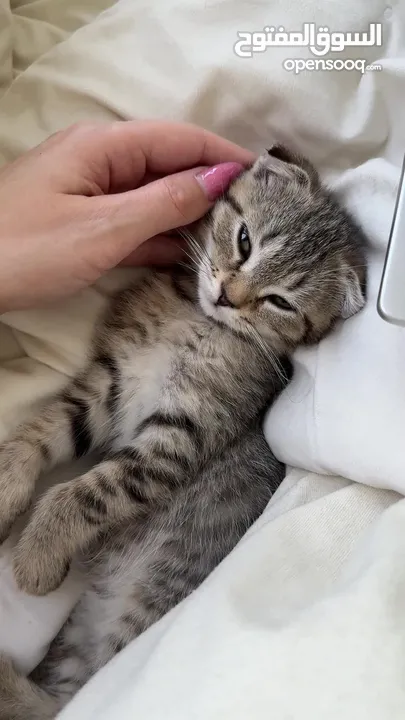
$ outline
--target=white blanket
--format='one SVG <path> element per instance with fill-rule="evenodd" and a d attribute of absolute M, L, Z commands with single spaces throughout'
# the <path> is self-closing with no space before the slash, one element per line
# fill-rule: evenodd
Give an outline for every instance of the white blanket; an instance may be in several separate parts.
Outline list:
<path fill-rule="evenodd" d="M 262 720 L 403 720 L 405 701 L 403 670 L 405 631 L 402 600 L 405 589 L 403 562 L 405 547 L 405 502 L 389 491 L 379 491 L 335 477 L 327 480 L 295 471 L 280 489 L 263 518 L 198 591 L 120 655 L 87 685 L 61 716 L 61 720 Z"/>
<path fill-rule="evenodd" d="M 281 458 L 301 467 L 403 492 L 400 428 L 404 426 L 404 382 L 399 370 L 405 353 L 404 332 L 383 323 L 376 315 L 375 300 L 405 142 L 404 125 L 404 7 L 398 1 L 386 15 L 383 0 L 343 0 L 337 4 L 298 0 L 249 3 L 238 0 L 120 0 L 114 7 L 72 35 L 20 74 L 0 100 L 0 154 L 6 161 L 64 125 L 84 117 L 164 117 L 194 121 L 259 151 L 273 139 L 292 140 L 315 161 L 368 231 L 372 240 L 370 301 L 365 312 L 351 320 L 320 347 L 298 355 L 296 379 L 269 416 L 265 431 Z M 403 716 L 402 678 L 397 674 L 403 637 L 400 595 L 405 579 L 402 560 L 404 504 L 392 493 L 351 484 L 346 480 L 309 475 L 292 471 L 260 522 L 200 590 L 172 614 L 124 652 L 80 695 L 65 716 L 75 718 L 136 716 L 148 718 L 233 717 L 316 718 L 333 717 L 374 718 Z M 5 435 L 35 400 L 54 389 L 80 363 L 96 313 L 102 304 L 107 280 L 54 310 L 7 314 L 0 329 L 0 383 L 1 401 L 0 432 Z M 344 56 L 382 64 L 383 72 L 286 72 L 281 64 L 288 57 L 310 57 L 308 49 L 276 48 L 243 60 L 232 52 L 238 30 L 259 30 L 270 23 L 294 30 L 313 20 L 334 30 L 362 31 L 371 21 L 384 23 L 384 48 L 346 49 Z M 52 625 L 41 624 L 41 642 L 28 633 L 13 656 L 26 668 L 37 661 L 56 626 L 56 610 Z M 18 633 L 18 621 L 12 611 L 28 599 L 15 595 L 4 621 Z M 66 614 L 68 602 L 60 611 L 60 623 Z M 30 604 L 33 617 L 38 617 L 37 605 Z"/>

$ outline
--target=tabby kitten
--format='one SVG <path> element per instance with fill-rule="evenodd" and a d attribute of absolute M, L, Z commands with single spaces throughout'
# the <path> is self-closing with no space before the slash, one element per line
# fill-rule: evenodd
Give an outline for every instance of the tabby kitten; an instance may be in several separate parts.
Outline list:
<path fill-rule="evenodd" d="M 19 676 L 7 659 L 2 660 L 0 683 L 0 717 L 18 720 L 52 718 L 71 697 L 112 656 L 194 590 L 234 546 L 262 512 L 283 476 L 283 466 L 274 458 L 259 429 L 262 415 L 282 387 L 291 367 L 288 358 L 298 346 L 320 340 L 340 317 L 348 317 L 363 307 L 365 295 L 365 236 L 321 183 L 311 163 L 276 145 L 236 179 L 200 227 L 196 271 L 146 271 L 143 281 L 116 296 L 96 333 L 87 367 L 33 420 L 22 426 L 0 450 L 0 533 L 6 537 L 15 518 L 29 507 L 39 473 L 94 450 L 102 451 L 103 460 L 86 474 L 50 489 L 40 500 L 16 548 L 14 567 L 19 588 L 35 595 L 46 594 L 60 585 L 74 556 L 81 552 L 88 586 L 48 654 L 30 680 Z"/>

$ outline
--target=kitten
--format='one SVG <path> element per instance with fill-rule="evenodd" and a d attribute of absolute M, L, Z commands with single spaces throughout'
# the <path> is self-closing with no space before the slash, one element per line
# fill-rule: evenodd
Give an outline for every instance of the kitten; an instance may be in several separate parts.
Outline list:
<path fill-rule="evenodd" d="M 116 296 L 96 333 L 87 367 L 35 418 L 22 426 L 0 450 L 0 533 L 6 537 L 15 518 L 29 507 L 39 472 L 94 450 L 103 451 L 103 460 L 85 475 L 50 489 L 40 500 L 16 548 L 14 567 L 19 588 L 35 595 L 46 594 L 60 585 L 74 556 L 81 552 L 89 585 L 45 659 L 30 679 L 20 677 L 5 658 L 0 669 L 0 718 L 51 718 L 97 670 L 138 635 L 193 591 L 220 562 L 262 512 L 283 476 L 283 466 L 275 459 L 262 436 L 261 416 L 282 388 L 291 368 L 288 358 L 298 346 L 320 341 L 340 318 L 354 314 L 365 304 L 365 236 L 324 187 L 310 162 L 276 145 L 237 178 L 199 227 L 199 243 L 191 242 L 197 255 L 197 274 L 180 269 L 168 272 L 147 270 L 142 282 Z"/>

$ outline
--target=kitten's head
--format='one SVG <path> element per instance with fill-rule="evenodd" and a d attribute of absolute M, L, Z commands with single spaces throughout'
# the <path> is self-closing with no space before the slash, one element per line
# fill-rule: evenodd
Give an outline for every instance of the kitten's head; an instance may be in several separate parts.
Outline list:
<path fill-rule="evenodd" d="M 298 345 L 316 342 L 323 337 L 339 318 L 346 318 L 360 310 L 364 304 L 366 278 L 365 237 L 355 223 L 330 194 L 322 188 L 316 170 L 309 161 L 278 145 L 268 151 L 234 181 L 228 191 L 216 204 L 203 225 L 202 239 L 205 247 L 199 268 L 199 301 L 207 315 L 237 331 L 250 335 L 258 334 L 265 340 L 282 350 L 294 348 Z"/>

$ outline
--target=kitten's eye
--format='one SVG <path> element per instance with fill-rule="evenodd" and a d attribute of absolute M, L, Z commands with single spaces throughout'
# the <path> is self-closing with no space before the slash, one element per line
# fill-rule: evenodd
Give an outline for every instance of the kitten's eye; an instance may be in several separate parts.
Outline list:
<path fill-rule="evenodd" d="M 239 231 L 238 238 L 238 249 L 241 256 L 244 262 L 248 259 L 251 253 L 251 244 L 248 231 L 245 225 L 242 225 Z"/>
<path fill-rule="evenodd" d="M 263 298 L 263 300 L 271 303 L 280 309 L 287 311 L 294 311 L 294 309 L 289 302 L 282 297 L 276 294 L 272 294 Z"/>

